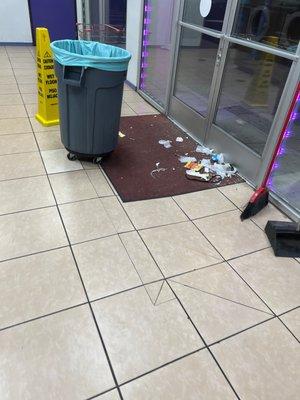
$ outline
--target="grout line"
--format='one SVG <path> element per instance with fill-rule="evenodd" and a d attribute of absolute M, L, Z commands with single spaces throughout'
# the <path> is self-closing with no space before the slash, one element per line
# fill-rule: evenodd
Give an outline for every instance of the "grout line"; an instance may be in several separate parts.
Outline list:
<path fill-rule="evenodd" d="M 279 314 L 276 315 L 279 317 L 280 317 L 286 314 L 296 310 L 299 309 L 300 309 L 300 306 L 297 306 L 293 308 L 283 312 Z"/>
<path fill-rule="evenodd" d="M 196 331 L 198 335 L 210 353 L 220 370 L 226 380 L 234 393 L 239 400 L 241 400 L 239 396 L 223 370 L 215 357 L 207 345 L 203 337 L 199 331 L 189 315 L 181 302 L 173 289 L 169 283 L 166 279 L 162 271 L 151 252 L 138 231 L 137 232 L 144 245 L 148 251 L 152 259 L 161 273 L 164 278 L 165 281 L 169 287 L 173 294 L 175 298 L 187 316 L 187 317 L 192 325 Z M 131 222 L 132 222 L 128 215 L 128 214 L 120 201 L 119 197 L 118 200 L 127 216 Z"/>
<path fill-rule="evenodd" d="M 68 236 L 67 231 L 62 218 L 56 199 L 53 189 L 51 185 L 48 173 L 46 173 L 48 180 L 56 202 L 56 206 L 64 229 L 70 246 L 63 246 L 65 247 L 69 247 L 71 250 L 77 270 L 83 286 L 87 299 L 87 303 L 81 303 L 84 304 L 88 304 L 98 331 L 99 336 L 107 358 L 110 369 L 116 384 L 119 395 L 123 398 L 119 387 L 142 376 L 146 375 L 154 370 L 149 371 L 142 375 L 122 384 L 118 385 L 109 357 L 103 339 L 97 322 L 91 305 L 91 300 L 90 302 L 79 268 L 75 256 L 73 252 L 71 243 Z M 197 328 L 192 321 L 189 316 L 176 294 L 172 289 L 170 285 L 162 273 L 163 278 L 162 277 L 163 283 L 166 281 L 174 295 L 177 300 L 191 322 L 200 337 L 205 345 L 205 347 L 210 353 L 216 363 L 230 386 L 239 400 L 239 397 L 228 379 L 222 369 L 215 357 L 209 348 L 209 347 L 205 342 Z M 161 271 L 152 254 L 139 233 L 139 232 L 135 230 L 138 234 L 158 268 Z M 169 364 L 196 352 L 200 350 L 199 349 L 195 351 L 171 362 L 157 368 L 159 369 Z M 132 222 L 123 206 L 120 201 L 117 195 L 117 199 L 121 205 L 129 220 L 132 224 Z M 19 90 L 19 84 L 20 83 L 16 82 L 18 87 Z M 35 132 L 33 131 L 36 142 Z M 197 226 L 196 226 L 199 231 L 203 234 Z M 102 238 L 92 239 L 93 240 L 97 240 Z M 107 390 L 108 392 L 114 389 Z M 91 397 L 95 399 L 95 396 Z M 131 288 L 127 290 L 132 290 Z M 43 165 L 44 163 L 42 159 Z M 269 319 L 273 319 L 273 317 Z M 119 233 L 116 234 L 120 235 Z M 218 262 L 221 263 L 222 261 Z M 252 329 L 251 328 L 246 329 Z M 24 178 L 19 178 L 22 179 Z M 130 232 L 132 231 L 127 231 Z M 224 340 L 226 339 L 221 339 Z M 188 218 L 192 222 L 192 221 Z"/>
<path fill-rule="evenodd" d="M 239 331 L 227 336 L 209 344 L 209 347 L 211 347 L 221 343 L 222 342 L 228 339 L 230 339 L 236 336 L 254 328 L 265 323 L 276 319 L 276 316 L 272 316 L 268 318 L 253 325 Z"/>
<path fill-rule="evenodd" d="M 68 247 L 68 245 L 63 245 L 65 246 L 60 246 L 52 248 L 51 248 L 44 250 L 38 251 L 34 253 L 29 253 L 24 255 L 12 257 L 13 258 L 4 259 L 0 260 L 0 264 L 2 263 L 11 261 L 21 259 L 27 257 L 33 256 L 39 254 L 40 254 L 51 251 L 62 249 Z"/>
<path fill-rule="evenodd" d="M 135 377 L 121 383 L 120 382 L 120 387 L 124 386 L 132 382 L 150 374 L 168 366 L 179 361 L 184 359 L 188 357 L 204 350 L 205 350 L 205 347 L 203 346 L 184 355 L 176 358 L 161 365 L 160 366 L 147 371 Z M 140 399 L 134 399 L 137 400 L 142 400 Z M 156 400 L 158 399 L 154 399 L 152 400 Z"/>
<path fill-rule="evenodd" d="M 40 148 L 37 140 L 35 134 L 34 135 L 35 139 L 43 165 L 46 171 L 46 175 L 55 201 L 57 210 L 64 230 L 75 265 L 85 294 L 92 318 L 93 318 L 96 329 L 97 329 L 99 338 L 107 360 L 108 365 L 110 370 L 116 387 L 119 393 L 121 400 L 123 399 L 118 383 L 112 364 L 105 345 L 103 338 L 91 304 L 89 298 L 79 267 L 76 260 L 66 228 L 59 208 L 57 202 L 55 194 L 50 181 L 49 176 L 45 167 L 45 163 L 41 156 Z M 33 130 L 32 123 L 28 115 L 29 122 Z M 27 109 L 26 111 L 28 116 Z"/>
<path fill-rule="evenodd" d="M 98 301 L 107 299 L 108 298 L 118 295 L 141 288 L 145 288 L 145 286 L 151 285 L 151 284 L 164 282 L 164 278 L 162 277 L 161 279 L 152 281 L 145 283 L 142 282 L 140 285 L 137 285 L 123 290 L 110 294 L 97 298 L 90 300 L 90 303 L 98 302 Z M 154 305 L 152 301 L 151 299 L 152 304 Z"/>
<path fill-rule="evenodd" d="M 76 308 L 89 304 L 87 302 L 83 302 L 72 306 L 57 310 L 52 312 L 37 316 L 38 317 L 31 318 L 27 320 L 10 325 L 0 328 L 0 332 L 26 324 L 38 320 L 54 315 L 70 310 Z"/>
<path fill-rule="evenodd" d="M 114 228 L 119 239 L 129 259 L 143 286 L 152 304 L 153 304 L 152 298 L 151 297 L 139 273 L 137 268 L 122 239 L 121 234 L 126 232 L 119 233 L 114 223 L 105 207 L 103 203 L 102 204 L 103 208 L 108 218 L 114 227 Z M 89 175 L 87 173 L 88 178 L 93 186 L 95 190 L 96 190 L 91 179 Z M 129 220 L 131 223 L 133 227 L 133 230 L 129 231 L 131 232 L 135 230 L 135 228 L 131 221 Z M 114 197 L 117 199 L 117 198 L 115 195 Z"/>
<path fill-rule="evenodd" d="M 286 324 L 278 315 L 277 318 L 290 333 L 296 340 L 299 344 L 300 342 L 300 341 L 297 337 L 292 331 Z"/>
<path fill-rule="evenodd" d="M 255 310 L 256 311 L 260 312 L 273 316 L 273 314 L 271 314 L 265 311 L 259 309 L 255 307 L 250 306 L 237 301 L 233 300 L 227 298 L 201 289 L 179 282 L 176 281 L 172 279 L 169 279 L 169 282 L 170 281 L 188 288 L 190 288 L 196 291 L 198 291 L 208 295 L 213 296 L 218 298 L 235 304 L 238 305 Z"/>

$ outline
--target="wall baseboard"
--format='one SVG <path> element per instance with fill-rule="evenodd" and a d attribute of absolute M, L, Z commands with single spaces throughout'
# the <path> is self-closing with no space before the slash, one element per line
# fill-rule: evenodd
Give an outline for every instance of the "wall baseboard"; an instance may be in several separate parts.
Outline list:
<path fill-rule="evenodd" d="M 24 42 L 26 43 L 22 42 L 0 42 L 0 46 L 32 46 L 33 44 L 33 42 Z"/>
<path fill-rule="evenodd" d="M 126 84 L 134 90 L 137 90 L 137 87 L 133 84 L 127 80 L 126 81 L 125 80 Z"/>

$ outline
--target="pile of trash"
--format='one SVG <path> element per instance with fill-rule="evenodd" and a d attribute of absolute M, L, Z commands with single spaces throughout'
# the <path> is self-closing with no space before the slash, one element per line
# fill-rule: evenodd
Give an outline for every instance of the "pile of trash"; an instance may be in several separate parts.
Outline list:
<path fill-rule="evenodd" d="M 194 152 L 192 153 L 201 153 L 201 158 L 190 156 L 189 153 L 178 157 L 179 162 L 183 164 L 186 170 L 185 174 L 188 179 L 198 180 L 202 182 L 219 183 L 225 178 L 231 178 L 238 170 L 230 164 L 225 162 L 223 154 L 214 152 L 214 150 L 198 144 Z M 165 140 L 161 139 L 158 143 L 167 149 L 172 148 L 172 140 Z M 159 163 L 157 163 L 156 168 L 151 172 L 151 176 L 154 178 L 156 172 L 166 171 L 166 168 L 159 168 Z M 183 137 L 177 137 L 175 142 L 183 142 Z"/>
<path fill-rule="evenodd" d="M 186 169 L 186 177 L 189 179 L 198 180 L 203 182 L 220 183 L 225 177 L 229 178 L 233 176 L 237 171 L 231 164 L 225 163 L 224 159 L 224 155 L 221 153 L 215 153 L 214 150 L 201 145 L 197 145 L 196 152 L 210 157 L 197 160 L 197 157 L 185 156 L 180 156 L 179 161 L 184 164 L 184 166 Z"/>

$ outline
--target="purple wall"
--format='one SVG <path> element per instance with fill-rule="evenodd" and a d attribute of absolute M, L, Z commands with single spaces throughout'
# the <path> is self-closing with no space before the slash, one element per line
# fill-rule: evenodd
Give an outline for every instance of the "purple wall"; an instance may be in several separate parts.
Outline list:
<path fill-rule="evenodd" d="M 76 0 L 28 0 L 30 13 L 32 30 L 34 43 L 35 43 L 35 27 L 46 27 L 49 31 L 51 41 L 63 39 L 77 39 L 77 31 L 76 24 L 77 20 L 76 15 Z"/>

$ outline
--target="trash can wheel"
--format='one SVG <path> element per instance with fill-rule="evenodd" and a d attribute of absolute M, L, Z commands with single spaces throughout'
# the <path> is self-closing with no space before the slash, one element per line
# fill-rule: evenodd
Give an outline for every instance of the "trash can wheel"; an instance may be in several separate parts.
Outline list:
<path fill-rule="evenodd" d="M 78 159 L 78 156 L 75 154 L 70 152 L 67 154 L 67 158 L 71 161 L 74 161 Z"/>
<path fill-rule="evenodd" d="M 94 157 L 92 161 L 94 164 L 100 164 L 102 160 L 102 157 L 100 156 L 98 157 Z"/>

